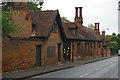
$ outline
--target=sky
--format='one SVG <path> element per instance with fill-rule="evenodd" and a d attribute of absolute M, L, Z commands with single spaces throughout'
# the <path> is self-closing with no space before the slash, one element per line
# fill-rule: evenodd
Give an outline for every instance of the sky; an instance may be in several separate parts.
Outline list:
<path fill-rule="evenodd" d="M 44 2 L 42 10 L 57 10 L 58 8 L 61 17 L 63 16 L 70 20 L 70 21 L 74 21 L 75 13 L 75 7 L 83 7 L 82 11 L 83 13 L 82 12 L 83 18 L 83 25 L 87 27 L 89 23 L 90 24 L 94 24 L 95 22 L 99 22 L 100 24 L 100 29 L 101 31 L 104 30 L 106 31 L 106 35 L 110 35 L 115 32 L 117 35 L 118 31 L 118 5 L 117 0 L 44 0 Z"/>

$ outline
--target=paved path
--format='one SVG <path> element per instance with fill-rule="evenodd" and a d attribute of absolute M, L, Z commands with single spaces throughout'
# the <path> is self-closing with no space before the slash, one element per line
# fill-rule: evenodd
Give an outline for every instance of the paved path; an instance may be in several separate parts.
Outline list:
<path fill-rule="evenodd" d="M 39 75 L 48 74 L 46 73 L 51 73 L 52 71 L 52 73 L 57 71 L 61 71 L 62 69 L 62 71 L 72 67 L 78 66 L 79 64 L 79 66 L 82 65 L 89 63 L 98 61 L 103 60 L 110 58 L 112 58 L 116 56 L 112 56 L 110 57 L 103 57 L 95 59 L 85 61 L 71 62 L 65 63 L 61 65 L 57 64 L 59 65 L 55 65 L 41 68 L 41 67 L 36 68 L 28 70 L 17 72 L 2 74 L 3 79 L 4 78 L 8 78 L 6 79 L 11 78 L 13 80 L 20 79 L 18 80 L 24 79 L 28 79 L 35 76 Z"/>
<path fill-rule="evenodd" d="M 92 63 L 87 64 L 78 66 L 71 68 L 58 71 L 49 73 L 48 74 L 40 75 L 32 77 L 33 78 L 118 78 L 118 57 L 115 57 L 111 58 L 104 60 L 99 61 Z"/>

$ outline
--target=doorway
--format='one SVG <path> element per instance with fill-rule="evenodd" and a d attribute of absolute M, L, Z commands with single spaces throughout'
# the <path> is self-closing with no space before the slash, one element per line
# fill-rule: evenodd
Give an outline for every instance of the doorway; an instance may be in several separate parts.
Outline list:
<path fill-rule="evenodd" d="M 36 45 L 36 66 L 41 66 L 41 45 Z"/>
<path fill-rule="evenodd" d="M 61 44 L 58 44 L 58 62 L 61 62 Z"/>
<path fill-rule="evenodd" d="M 70 61 L 70 42 L 65 42 L 63 45 L 63 57 L 65 61 Z"/>

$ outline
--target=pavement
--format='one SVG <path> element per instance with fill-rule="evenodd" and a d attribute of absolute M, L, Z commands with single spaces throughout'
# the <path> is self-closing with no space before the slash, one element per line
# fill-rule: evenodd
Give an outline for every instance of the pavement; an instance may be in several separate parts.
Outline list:
<path fill-rule="evenodd" d="M 102 60 L 113 57 L 115 56 L 110 56 L 108 57 L 104 57 L 90 60 L 86 61 L 71 62 L 68 62 L 64 64 L 62 64 L 51 66 L 46 67 L 42 68 L 37 68 L 29 70 L 22 71 L 18 72 L 10 73 L 2 74 L 2 76 L 3 80 L 9 78 L 9 80 L 11 79 L 12 80 L 18 80 L 25 79 L 39 75 L 45 74 L 48 73 L 57 71 L 70 68 L 80 65 L 81 65 L 93 62 Z"/>
<path fill-rule="evenodd" d="M 36 78 L 38 79 L 45 78 L 47 79 L 50 78 L 48 79 L 53 78 L 57 78 L 55 79 L 60 78 L 71 78 L 69 79 L 74 78 L 96 78 L 96 79 L 97 80 L 97 78 L 109 78 L 113 78 L 113 80 L 116 78 L 118 78 L 118 56 L 114 57 L 108 59 L 102 60 L 87 64 L 83 65 L 77 66 L 70 68 L 58 71 L 45 74 L 41 75 L 38 75 L 33 77 L 29 79 L 25 79 L 25 80 L 36 79 Z"/>

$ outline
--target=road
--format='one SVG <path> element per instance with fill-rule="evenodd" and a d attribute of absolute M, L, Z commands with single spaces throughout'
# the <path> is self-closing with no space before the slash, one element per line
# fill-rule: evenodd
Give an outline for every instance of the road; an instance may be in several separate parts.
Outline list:
<path fill-rule="evenodd" d="M 111 58 L 95 62 L 83 65 L 78 66 L 71 68 L 58 71 L 46 74 L 40 75 L 33 77 L 34 78 L 118 78 L 118 57 L 114 57 L 112 58 Z"/>

